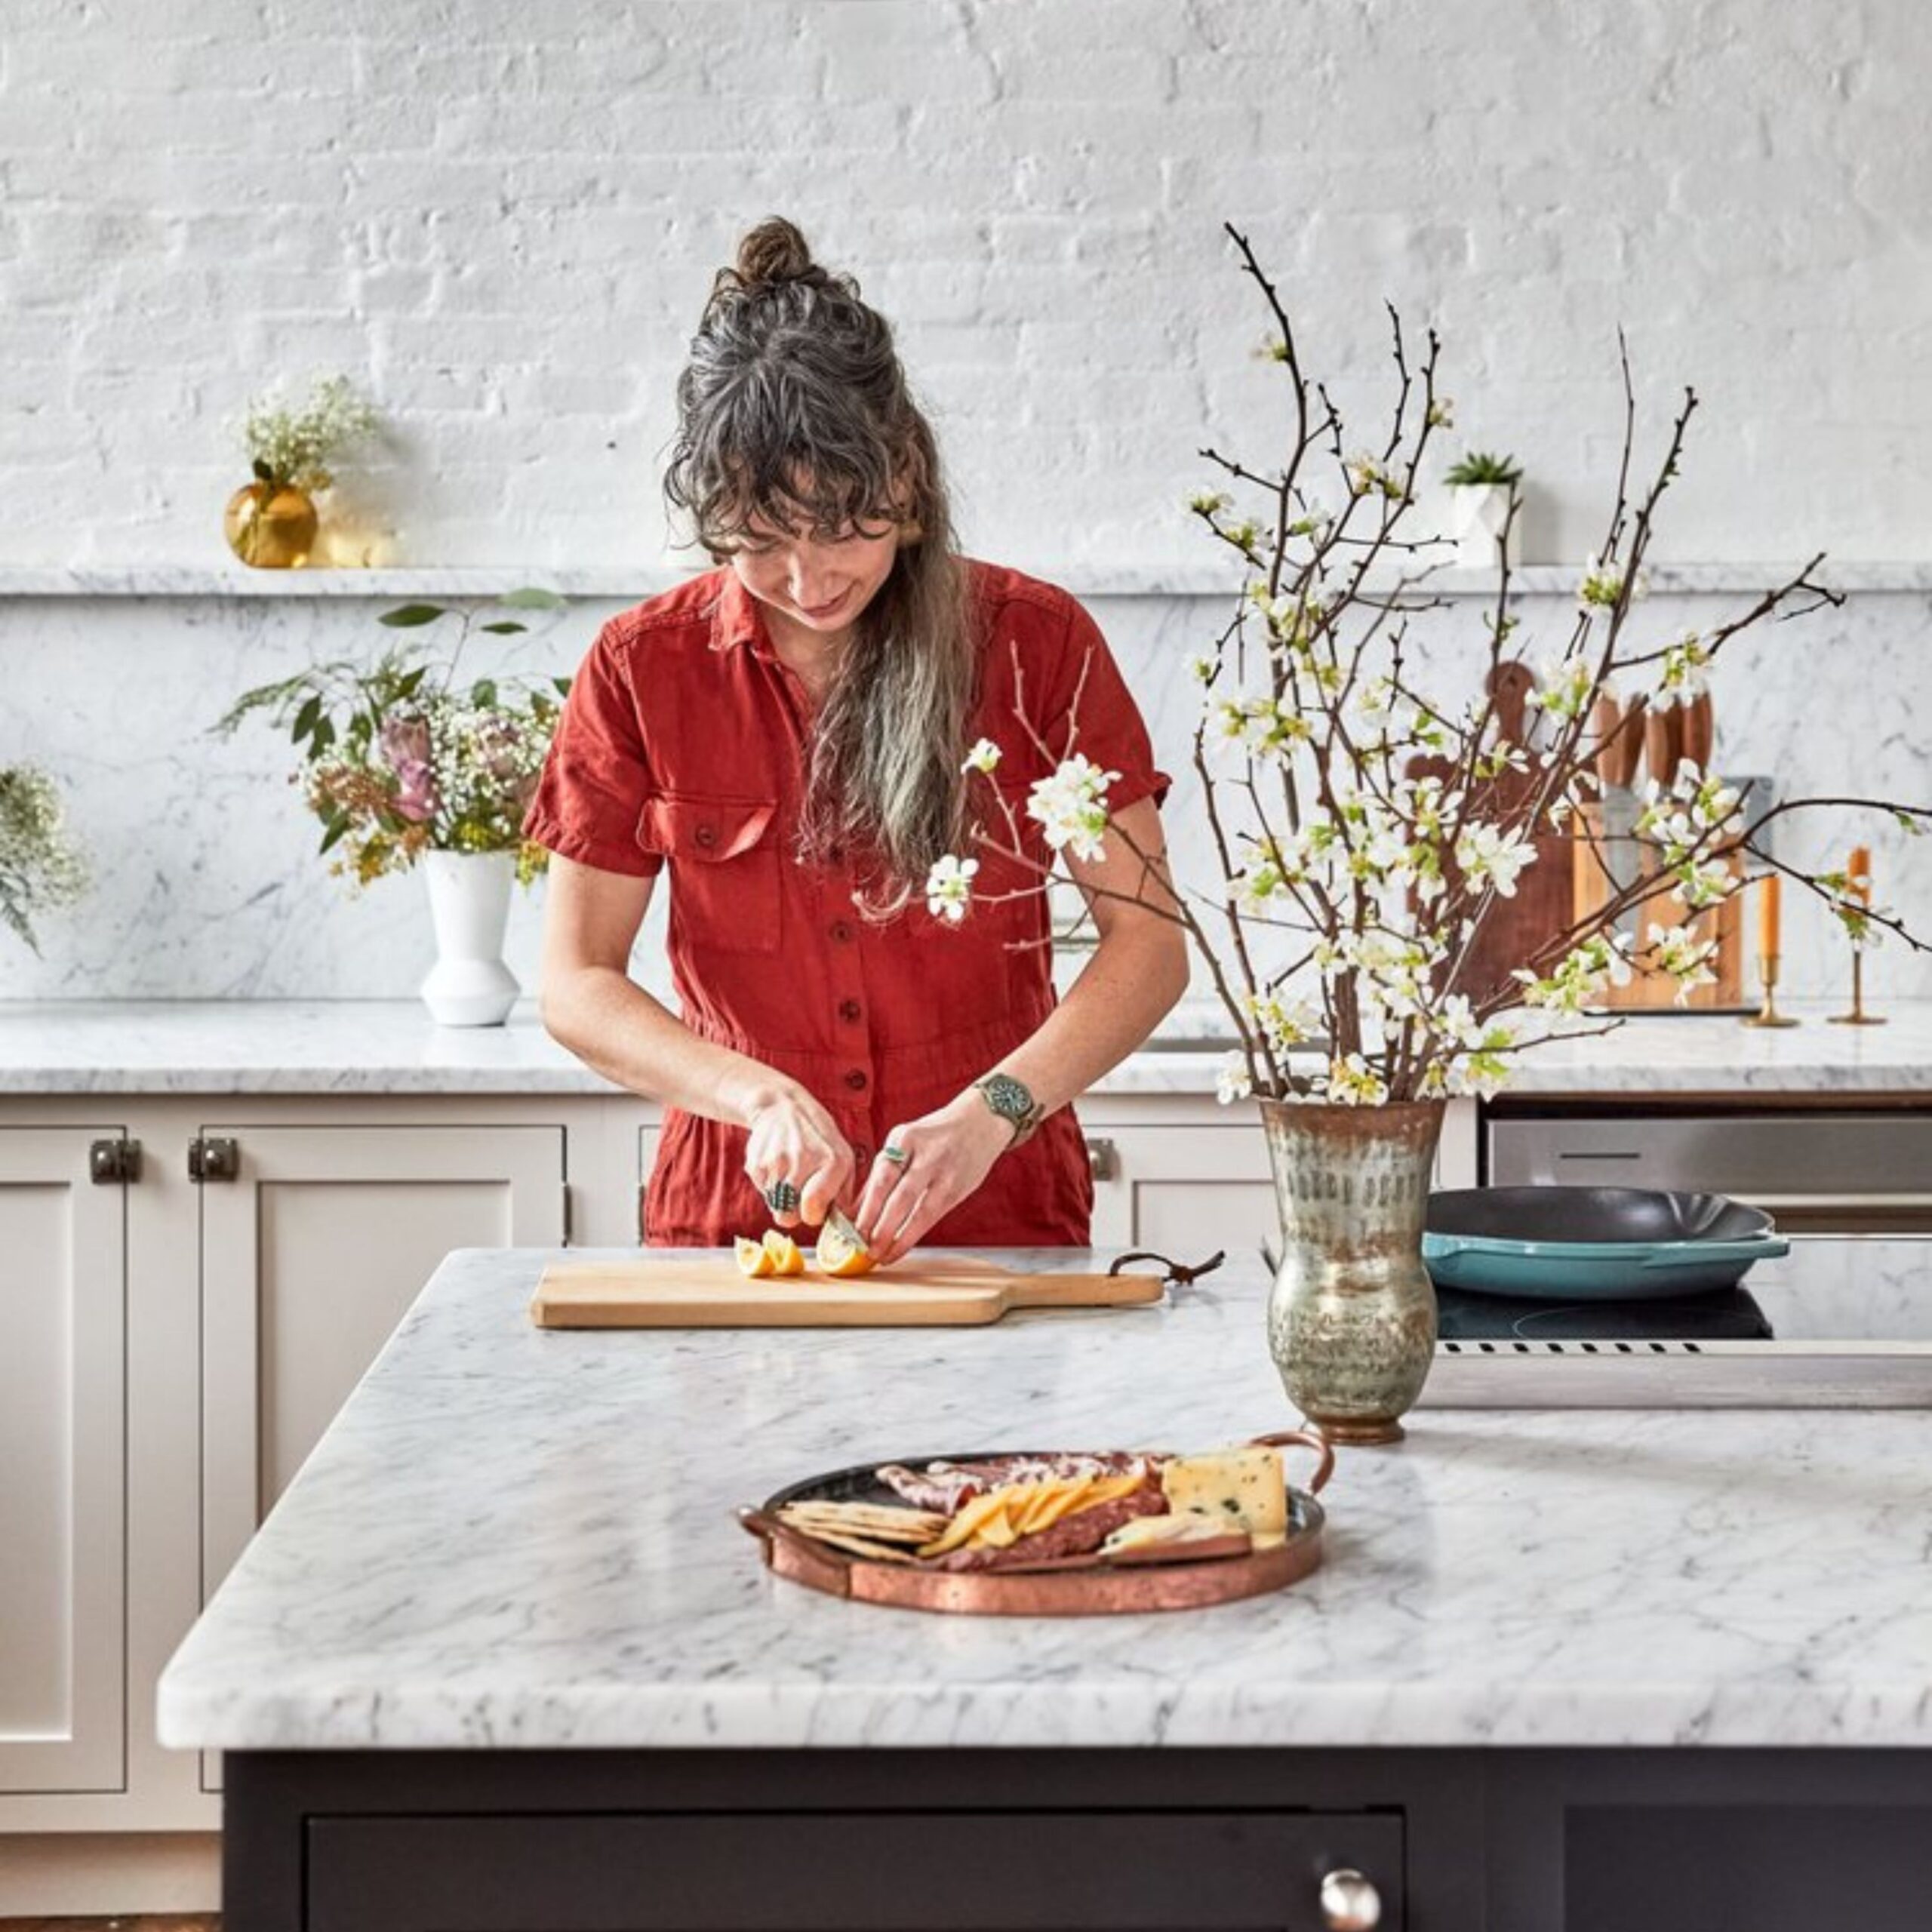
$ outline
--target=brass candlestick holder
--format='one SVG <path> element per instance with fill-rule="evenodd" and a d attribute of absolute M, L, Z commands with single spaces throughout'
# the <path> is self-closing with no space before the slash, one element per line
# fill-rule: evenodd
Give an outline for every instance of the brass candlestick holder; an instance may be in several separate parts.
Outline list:
<path fill-rule="evenodd" d="M 1866 1012 L 1863 997 L 1863 947 L 1855 944 L 1852 946 L 1852 1005 L 1850 1012 L 1829 1017 L 1829 1023 L 1854 1026 L 1873 1026 L 1887 1023 L 1886 1017 Z"/>
<path fill-rule="evenodd" d="M 1785 1028 L 1797 1026 L 1801 1023 L 1794 1017 L 1779 1014 L 1776 1009 L 1775 995 L 1779 977 L 1780 955 L 1774 953 L 1758 955 L 1756 963 L 1758 977 L 1763 990 L 1764 1003 L 1758 1014 L 1747 1017 L 1742 1023 L 1749 1026 L 1764 1028 Z"/>

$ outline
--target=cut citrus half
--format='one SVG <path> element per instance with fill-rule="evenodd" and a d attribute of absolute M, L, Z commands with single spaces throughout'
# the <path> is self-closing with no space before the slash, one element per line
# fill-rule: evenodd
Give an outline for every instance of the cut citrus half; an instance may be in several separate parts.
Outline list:
<path fill-rule="evenodd" d="M 826 1275 L 839 1277 L 856 1276 L 869 1271 L 874 1265 L 871 1254 L 863 1246 L 852 1241 L 829 1223 L 821 1228 L 816 1243 L 815 1257 L 819 1269 Z"/>
<path fill-rule="evenodd" d="M 735 1239 L 735 1254 L 737 1266 L 743 1275 L 753 1278 L 768 1276 L 776 1272 L 773 1256 L 762 1241 L 741 1236 Z"/>
<path fill-rule="evenodd" d="M 774 1229 L 767 1231 L 762 1238 L 762 1245 L 772 1264 L 771 1272 L 776 1275 L 786 1276 L 801 1275 L 805 1271 L 804 1258 L 792 1235 L 783 1230 Z"/>

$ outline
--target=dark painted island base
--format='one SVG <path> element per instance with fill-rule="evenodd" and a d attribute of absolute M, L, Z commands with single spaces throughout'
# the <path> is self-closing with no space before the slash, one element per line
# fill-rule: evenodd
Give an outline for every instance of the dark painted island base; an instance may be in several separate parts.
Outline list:
<path fill-rule="evenodd" d="M 1218 1932 L 1233 1927 L 1314 1932 L 1354 1922 L 1321 1903 L 1324 1877 L 1357 1872 L 1380 1899 L 1379 1932 L 1918 1932 L 1932 1925 L 1932 1755 L 1909 1749 L 1343 1749 L 242 1752 L 226 1757 L 225 1932 Z"/>

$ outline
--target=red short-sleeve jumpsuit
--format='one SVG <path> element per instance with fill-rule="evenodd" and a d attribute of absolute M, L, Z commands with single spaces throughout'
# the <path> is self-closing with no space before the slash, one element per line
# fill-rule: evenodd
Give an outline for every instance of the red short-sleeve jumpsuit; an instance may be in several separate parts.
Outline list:
<path fill-rule="evenodd" d="M 698 577 L 607 621 L 581 663 L 524 825 L 526 836 L 573 861 L 635 875 L 670 869 L 669 955 L 683 1021 L 696 1032 L 795 1078 L 832 1114 L 864 1173 L 890 1129 L 943 1106 L 1035 1030 L 1055 1003 L 1044 895 L 976 904 L 957 925 L 931 915 L 920 896 L 889 924 L 869 923 L 854 906 L 851 855 L 804 864 L 790 849 L 807 771 L 810 708 L 801 680 L 774 654 L 758 604 L 727 566 Z M 1121 776 L 1109 789 L 1112 808 L 1168 792 L 1141 716 L 1095 621 L 1064 589 L 1008 568 L 965 558 L 983 623 L 981 690 L 971 732 L 1001 746 L 995 780 L 1042 862 L 1048 852 L 1023 807 L 1029 787 L 1051 766 L 1014 718 L 1018 701 L 1056 756 L 1064 754 L 1072 709 L 1075 749 Z M 1085 1244 L 1094 1198 L 1091 1170 L 1073 1109 L 1064 1106 L 995 1164 L 980 1188 L 938 1220 L 924 1238 L 937 1244 Z M 746 1128 L 668 1107 L 644 1209 L 643 1238 L 649 1245 L 718 1246 L 764 1224 L 767 1210 L 743 1168 Z M 989 894 L 1037 882 L 1037 875 L 983 850 L 975 889 Z"/>

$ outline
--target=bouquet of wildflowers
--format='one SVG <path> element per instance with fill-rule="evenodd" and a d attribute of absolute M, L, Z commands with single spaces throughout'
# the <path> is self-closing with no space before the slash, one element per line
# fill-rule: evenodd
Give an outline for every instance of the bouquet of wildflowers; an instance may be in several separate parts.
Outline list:
<path fill-rule="evenodd" d="M 1292 434 L 1281 467 L 1263 471 L 1209 449 L 1222 485 L 1191 498 L 1192 512 L 1239 561 L 1242 582 L 1230 619 L 1189 668 L 1203 694 L 1192 745 L 1221 876 L 1208 891 L 1179 891 L 1110 815 L 1106 788 L 1117 777 L 1072 749 L 1057 758 L 1023 716 L 1019 725 L 1055 766 L 1024 804 L 1050 850 L 1098 859 L 1111 829 L 1143 863 L 1134 900 L 1182 924 L 1204 962 L 1241 1041 L 1220 1083 L 1223 1101 L 1244 1094 L 1370 1105 L 1497 1091 L 1515 1051 L 1561 1032 L 1608 1030 L 1599 1002 L 1639 962 L 1689 988 L 1709 979 L 1715 942 L 1696 938 L 1680 915 L 1719 903 L 1765 869 L 1786 874 L 1826 900 L 1857 941 L 1887 928 L 1920 947 L 1893 911 L 1869 906 L 1842 872 L 1807 873 L 1771 856 L 1766 830 L 1777 818 L 1822 804 L 1881 809 L 1918 832 L 1932 810 L 1857 796 L 1793 799 L 1748 812 L 1740 791 L 1687 758 L 1668 787 L 1652 783 L 1634 827 L 1647 863 L 1616 866 L 1589 808 L 1599 795 L 1597 762 L 1617 734 L 1641 728 L 1639 706 L 1599 702 L 1625 691 L 1657 709 L 1691 702 L 1721 653 L 1759 621 L 1843 601 L 1812 577 L 1822 555 L 1727 623 L 1663 640 L 1641 635 L 1646 559 L 1660 500 L 1674 477 L 1696 396 L 1688 390 L 1654 481 L 1639 497 L 1629 493 L 1635 407 L 1625 356 L 1626 431 L 1615 503 L 1600 549 L 1583 567 L 1569 627 L 1531 673 L 1524 725 L 1506 729 L 1499 672 L 1513 670 L 1507 538 L 1520 499 L 1498 537 L 1498 589 L 1460 657 L 1417 620 L 1449 601 L 1428 592 L 1439 549 L 1406 531 L 1426 449 L 1454 408 L 1436 389 L 1437 338 L 1413 370 L 1392 308 L 1397 392 L 1391 431 L 1377 448 L 1350 448 L 1328 392 L 1304 372 L 1287 314 L 1242 235 L 1228 229 L 1276 325 L 1257 352 L 1281 370 Z M 1521 954 L 1502 974 L 1478 968 L 1476 940 L 1515 897 L 1526 868 L 1581 860 L 1600 869 L 1601 904 L 1521 936 Z M 969 916 L 977 860 L 949 854 L 928 879 L 928 907 L 948 920 Z M 991 786 L 997 811 L 980 843 L 1044 879 L 1014 807 Z M 991 774 L 1001 747 L 983 740 L 965 761 L 969 773 Z"/>
<path fill-rule="evenodd" d="M 517 853 L 518 881 L 526 884 L 543 869 L 548 854 L 521 837 L 521 823 L 546 756 L 570 678 L 513 679 L 484 675 L 460 685 L 456 676 L 470 620 L 463 613 L 463 635 L 448 660 L 440 663 L 407 648 L 387 650 L 373 666 L 335 661 L 244 693 L 214 728 L 226 734 L 257 712 L 288 730 L 303 752 L 301 767 L 292 775 L 323 827 L 320 850 L 334 854 L 331 869 L 361 885 L 409 868 L 424 851 Z M 392 627 L 415 628 L 445 615 L 445 606 L 415 603 L 385 614 L 381 621 Z M 558 608 L 565 600 L 546 590 L 515 591 L 503 601 L 515 608 Z M 518 633 L 527 626 L 513 618 L 482 625 L 491 634 Z"/>
<path fill-rule="evenodd" d="M 291 409 L 272 394 L 251 398 L 242 426 L 242 438 L 256 478 L 275 489 L 290 486 L 309 493 L 329 487 L 334 479 L 328 460 L 340 446 L 374 432 L 380 420 L 374 406 L 355 395 L 347 378 L 339 374 L 316 381 L 305 405 Z"/>
<path fill-rule="evenodd" d="M 0 768 L 0 920 L 32 950 L 39 951 L 32 921 L 33 915 L 70 903 L 83 894 L 90 880 L 86 861 L 65 829 L 61 801 L 52 781 L 35 766 L 24 764 Z"/>

